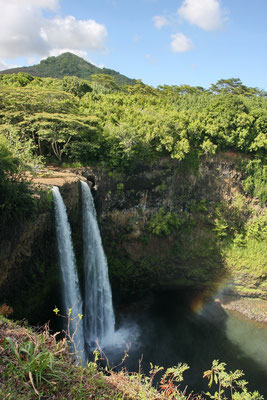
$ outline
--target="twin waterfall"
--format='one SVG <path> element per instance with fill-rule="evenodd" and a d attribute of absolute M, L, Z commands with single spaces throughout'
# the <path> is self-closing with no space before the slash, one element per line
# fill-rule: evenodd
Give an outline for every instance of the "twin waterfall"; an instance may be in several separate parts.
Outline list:
<path fill-rule="evenodd" d="M 82 360 L 85 361 L 85 347 L 90 350 L 98 345 L 103 347 L 111 341 L 114 334 L 115 321 L 112 301 L 112 297 L 108 274 L 108 270 L 107 263 L 96 218 L 96 213 L 92 196 L 90 189 L 87 183 L 81 181 L 82 200 L 83 208 L 83 220 L 84 282 L 84 298 L 82 302 L 74 252 L 72 244 L 70 227 L 67 216 L 66 208 L 57 186 L 52 188 L 55 204 L 56 226 L 62 286 L 64 312 L 67 316 L 71 308 L 71 314 L 68 336 L 73 337 L 73 341 L 75 349 Z M 79 321 L 79 316 L 83 315 L 82 321 Z"/>
<path fill-rule="evenodd" d="M 56 226 L 61 276 L 63 304 L 64 308 L 64 316 L 69 315 L 69 309 L 71 309 L 70 320 L 66 327 L 68 336 L 72 339 L 70 343 L 76 347 L 71 349 L 73 351 L 78 351 L 79 356 L 84 348 L 84 335 L 82 325 L 77 323 L 77 318 L 72 318 L 82 314 L 82 303 L 77 272 L 75 259 L 71 237 L 71 232 L 67 216 L 66 208 L 65 206 L 58 187 L 53 187 L 53 193 L 55 206 Z"/>
<path fill-rule="evenodd" d="M 85 292 L 85 298 L 84 300 L 85 306 L 84 327 L 86 344 L 90 347 L 95 343 L 97 337 L 101 345 L 106 345 L 114 333 L 115 320 L 112 302 L 112 297 L 108 274 L 107 262 L 103 248 L 100 234 L 96 218 L 96 213 L 92 195 L 89 187 L 86 182 L 81 181 L 82 191 L 83 215 L 83 233 L 84 255 Z"/>

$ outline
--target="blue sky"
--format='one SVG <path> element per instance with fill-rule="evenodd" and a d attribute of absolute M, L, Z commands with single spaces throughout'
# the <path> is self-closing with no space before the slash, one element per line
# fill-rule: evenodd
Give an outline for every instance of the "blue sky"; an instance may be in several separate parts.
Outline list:
<path fill-rule="evenodd" d="M 261 0 L 42 0 L 0 0 L 0 70 L 8 67 L 34 64 L 50 55 L 57 55 L 65 51 L 72 51 L 98 66 L 103 66 L 113 69 L 132 78 L 142 79 L 144 83 L 155 86 L 164 84 L 173 85 L 189 84 L 195 86 L 199 85 L 207 88 L 221 78 L 239 78 L 248 86 L 267 89 L 267 57 L 266 53 L 267 29 L 267 0 Z"/>

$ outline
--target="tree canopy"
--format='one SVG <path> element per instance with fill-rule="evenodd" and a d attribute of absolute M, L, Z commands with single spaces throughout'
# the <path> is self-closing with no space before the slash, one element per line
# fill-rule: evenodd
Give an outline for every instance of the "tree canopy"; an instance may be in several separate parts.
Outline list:
<path fill-rule="evenodd" d="M 233 150 L 262 158 L 266 155 L 267 139 L 267 100 L 264 92 L 258 89 L 246 87 L 239 79 L 221 79 L 208 90 L 198 86 L 192 87 L 188 85 L 151 87 L 138 80 L 134 86 L 119 87 L 112 76 L 105 74 L 96 74 L 91 76 L 91 82 L 72 76 L 67 76 L 62 79 L 39 78 L 21 72 L 17 74 L 0 75 L 0 128 L 2 137 L 6 137 L 11 130 L 16 130 L 16 140 L 20 142 L 31 141 L 31 150 L 33 157 L 41 157 L 63 161 L 73 161 L 89 164 L 93 162 L 104 163 L 113 168 L 123 168 L 133 167 L 138 161 L 147 161 L 168 155 L 178 160 L 182 160 L 193 154 L 199 157 L 210 155 L 222 150 Z"/>

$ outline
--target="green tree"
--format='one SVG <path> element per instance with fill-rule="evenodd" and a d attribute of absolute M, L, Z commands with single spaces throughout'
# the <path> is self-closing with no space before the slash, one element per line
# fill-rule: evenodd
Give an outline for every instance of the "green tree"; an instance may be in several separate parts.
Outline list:
<path fill-rule="evenodd" d="M 71 93 L 75 95 L 76 96 L 81 97 L 87 93 L 92 91 L 93 90 L 88 81 L 82 80 L 74 76 L 65 76 L 63 79 L 62 84 L 63 90 Z"/>
<path fill-rule="evenodd" d="M 259 90 L 256 88 L 251 88 L 244 85 L 243 84 L 239 78 L 231 78 L 229 79 L 222 79 L 218 80 L 216 84 L 212 84 L 210 88 L 211 91 L 216 94 L 227 94 L 242 95 L 249 96 L 257 94 L 259 94 Z"/>
<path fill-rule="evenodd" d="M 60 161 L 62 161 L 62 157 L 66 154 L 71 154 L 71 150 L 73 142 L 80 141 L 86 134 L 88 140 L 91 133 L 97 131 L 97 119 L 94 117 L 82 116 L 78 116 L 71 114 L 64 114 L 38 113 L 27 117 L 19 125 L 22 131 L 28 136 L 33 138 L 38 145 L 39 154 L 49 156 L 53 155 Z M 76 149 L 76 156 L 77 154 L 77 147 Z M 89 145 L 89 139 L 87 145 Z"/>
<path fill-rule="evenodd" d="M 94 89 L 101 88 L 106 89 L 110 91 L 118 91 L 119 89 L 114 77 L 106 74 L 92 74 L 90 78 L 93 84 L 92 86 Z"/>
<path fill-rule="evenodd" d="M 35 202 L 28 182 L 23 179 L 20 162 L 19 158 L 15 157 L 9 148 L 9 144 L 6 138 L 0 133 L 0 221 L 7 221 L 21 219 L 29 216 L 33 214 L 35 209 Z"/>

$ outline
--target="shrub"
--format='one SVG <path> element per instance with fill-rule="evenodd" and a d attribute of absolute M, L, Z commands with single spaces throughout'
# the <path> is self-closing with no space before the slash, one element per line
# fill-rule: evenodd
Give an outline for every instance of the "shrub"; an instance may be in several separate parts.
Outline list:
<path fill-rule="evenodd" d="M 152 216 L 149 222 L 148 227 L 148 228 L 153 234 L 161 236 L 167 236 L 169 235 L 176 230 L 178 230 L 185 222 L 185 218 L 179 218 L 177 213 L 169 211 L 167 212 L 162 208 L 160 208 L 160 210 Z"/>

